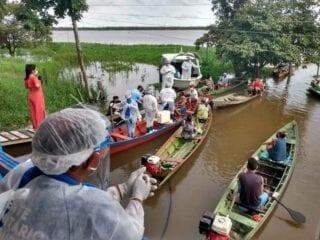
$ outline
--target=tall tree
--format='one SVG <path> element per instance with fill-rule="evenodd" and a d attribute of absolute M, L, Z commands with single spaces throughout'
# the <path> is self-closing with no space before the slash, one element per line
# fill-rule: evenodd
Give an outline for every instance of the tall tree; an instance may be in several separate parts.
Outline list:
<path fill-rule="evenodd" d="M 89 85 L 84 62 L 83 54 L 80 42 L 78 30 L 77 23 L 82 17 L 83 13 L 88 10 L 88 5 L 86 0 L 52 0 L 48 1 L 38 0 L 21 0 L 28 8 L 38 12 L 41 15 L 45 16 L 49 18 L 56 18 L 54 19 L 64 18 L 68 15 L 71 19 L 75 38 L 75 42 L 78 60 L 79 65 L 84 83 L 90 100 L 92 97 Z M 54 15 L 49 14 L 52 8 L 54 11 Z"/>
<path fill-rule="evenodd" d="M 0 20 L 0 47 L 8 49 L 10 55 L 14 56 L 17 48 L 22 47 L 29 45 L 34 45 L 40 42 L 46 41 L 50 39 L 51 32 L 49 27 L 45 25 L 42 21 L 37 15 L 29 16 L 27 21 L 21 16 L 26 14 L 25 13 L 23 5 L 19 3 L 6 3 L 5 7 L 3 7 L 2 16 L 2 20 Z"/>
<path fill-rule="evenodd" d="M 317 16 L 314 9 L 317 3 L 312 0 L 301 1 L 277 0 L 272 1 L 268 0 L 244 1 L 238 0 L 234 1 L 214 0 L 213 3 L 219 19 L 218 23 L 212 26 L 209 33 L 198 39 L 197 44 L 202 44 L 215 45 L 218 54 L 225 59 L 232 62 L 235 71 L 238 76 L 243 71 L 251 71 L 258 75 L 260 74 L 260 69 L 267 64 L 271 64 L 275 65 L 281 62 L 299 62 L 302 56 L 306 56 L 313 51 L 315 46 L 313 36 L 317 30 L 317 26 L 315 20 Z"/>

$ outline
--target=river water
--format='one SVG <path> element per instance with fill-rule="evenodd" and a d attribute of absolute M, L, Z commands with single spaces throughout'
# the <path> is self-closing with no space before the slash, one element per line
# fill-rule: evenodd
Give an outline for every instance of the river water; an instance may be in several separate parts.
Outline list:
<path fill-rule="evenodd" d="M 306 95 L 308 85 L 316 71 L 315 66 L 308 66 L 307 69 L 297 69 L 291 79 L 277 82 L 269 78 L 267 82 L 269 88 L 265 97 L 256 100 L 245 105 L 215 112 L 214 117 L 214 122 L 207 140 L 205 144 L 195 157 L 188 162 L 183 167 L 171 180 L 171 197 L 168 185 L 158 192 L 156 196 L 146 202 L 145 206 L 146 214 L 145 219 L 146 235 L 152 239 L 160 239 L 167 223 L 168 225 L 163 239 L 199 239 L 198 230 L 198 221 L 205 210 L 213 211 L 228 184 L 248 158 L 264 141 L 278 129 L 291 120 L 298 121 L 301 141 L 299 151 L 297 164 L 293 176 L 281 201 L 290 207 L 303 213 L 307 219 L 307 223 L 301 227 L 294 226 L 285 210 L 281 207 L 277 208 L 268 222 L 256 238 L 257 239 L 315 239 L 319 235 L 320 197 L 320 180 L 319 176 L 320 168 L 319 158 L 320 128 L 320 99 Z M 139 156 L 146 153 L 153 153 L 169 136 L 165 136 L 157 140 L 130 151 L 112 157 L 112 178 L 114 183 L 120 182 L 133 170 L 139 167 Z"/>
<path fill-rule="evenodd" d="M 204 34 L 207 30 L 100 30 L 92 30 L 88 31 L 84 30 L 79 31 L 80 38 L 82 42 L 93 43 L 116 44 L 166 44 L 189 45 L 194 45 L 195 41 Z M 72 31 L 53 31 L 52 37 L 54 42 L 74 42 L 74 36 Z"/>
<path fill-rule="evenodd" d="M 307 95 L 307 89 L 316 71 L 316 67 L 311 65 L 306 69 L 297 69 L 291 78 L 278 82 L 271 79 L 267 80 L 268 89 L 266 95 L 245 105 L 214 112 L 214 122 L 207 140 L 195 156 L 187 162 L 175 176 L 170 180 L 171 194 L 168 186 L 164 186 L 154 197 L 145 202 L 145 235 L 154 240 L 158 240 L 164 234 L 163 239 L 172 240 L 181 239 L 190 240 L 199 239 L 198 228 L 198 221 L 205 210 L 213 211 L 218 202 L 229 183 L 247 159 L 264 141 L 278 129 L 291 120 L 295 120 L 299 123 L 300 143 L 297 164 L 282 201 L 291 208 L 301 212 L 307 217 L 307 223 L 300 227 L 294 225 L 287 213 L 281 206 L 277 208 L 270 219 L 255 238 L 260 240 L 279 239 L 299 240 L 304 239 L 318 239 L 320 228 L 320 200 L 320 180 L 319 176 L 320 168 L 319 158 L 320 152 L 320 98 Z M 129 174 L 140 166 L 139 156 L 148 153 L 152 153 L 164 143 L 169 136 L 164 136 L 156 140 L 129 151 L 112 156 L 111 160 L 112 176 L 112 182 L 117 183 L 124 181 Z"/>

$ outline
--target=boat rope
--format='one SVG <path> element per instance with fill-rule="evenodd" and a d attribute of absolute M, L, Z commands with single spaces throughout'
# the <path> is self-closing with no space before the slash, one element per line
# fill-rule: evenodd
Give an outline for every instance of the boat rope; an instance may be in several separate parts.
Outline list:
<path fill-rule="evenodd" d="M 169 181 L 167 187 L 168 185 L 169 197 L 169 204 L 166 220 L 164 227 L 164 228 L 161 235 L 160 240 L 163 240 L 165 235 L 166 234 L 170 219 L 172 206 L 172 191 L 171 186 Z"/>

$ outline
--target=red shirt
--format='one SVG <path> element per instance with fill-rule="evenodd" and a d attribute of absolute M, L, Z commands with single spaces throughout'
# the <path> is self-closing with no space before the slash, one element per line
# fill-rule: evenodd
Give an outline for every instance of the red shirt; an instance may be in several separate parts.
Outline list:
<path fill-rule="evenodd" d="M 263 83 L 261 81 L 257 80 L 255 81 L 254 81 L 253 85 L 254 89 L 261 89 L 259 90 L 263 89 Z"/>

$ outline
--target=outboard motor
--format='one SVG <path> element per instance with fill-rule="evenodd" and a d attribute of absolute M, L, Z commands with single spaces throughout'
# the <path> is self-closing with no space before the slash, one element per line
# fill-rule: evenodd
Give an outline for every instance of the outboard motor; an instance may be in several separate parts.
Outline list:
<path fill-rule="evenodd" d="M 141 165 L 146 166 L 147 162 L 148 164 L 148 160 L 152 155 L 151 154 L 147 154 L 142 156 L 141 157 Z"/>
<path fill-rule="evenodd" d="M 211 231 L 212 223 L 213 225 L 213 220 L 214 220 L 211 213 L 209 212 L 205 212 L 200 220 L 199 225 L 199 233 L 205 235 L 206 235 Z"/>

